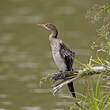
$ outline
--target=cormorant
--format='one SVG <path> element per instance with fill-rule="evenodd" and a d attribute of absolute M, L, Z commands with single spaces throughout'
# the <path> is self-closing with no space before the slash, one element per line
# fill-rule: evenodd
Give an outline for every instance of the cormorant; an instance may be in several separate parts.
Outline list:
<path fill-rule="evenodd" d="M 55 80 L 56 80 L 60 78 L 64 79 L 65 77 L 65 76 L 64 72 L 67 71 L 72 71 L 73 59 L 75 55 L 75 53 L 70 50 L 63 42 L 63 41 L 57 38 L 58 32 L 56 28 L 53 24 L 36 24 L 39 26 L 45 28 L 50 31 L 51 31 L 51 34 L 49 35 L 49 39 L 52 52 L 52 55 L 55 63 L 59 69 L 59 73 L 52 78 Z M 68 83 L 68 87 L 70 91 L 71 92 L 73 97 L 76 97 L 74 89 L 73 82 L 69 82 L 71 83 Z"/>

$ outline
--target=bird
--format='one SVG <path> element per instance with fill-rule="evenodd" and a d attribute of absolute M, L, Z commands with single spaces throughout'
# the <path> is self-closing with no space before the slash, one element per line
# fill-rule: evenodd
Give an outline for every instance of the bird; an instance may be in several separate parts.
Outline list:
<path fill-rule="evenodd" d="M 65 79 L 66 75 L 65 77 L 65 72 L 67 71 L 71 71 L 73 70 L 72 66 L 74 61 L 75 53 L 76 52 L 71 51 L 64 43 L 62 40 L 57 38 L 58 34 L 58 31 L 55 25 L 48 23 L 44 24 L 38 24 L 36 25 L 44 28 L 50 31 L 51 33 L 49 36 L 50 48 L 51 46 L 52 54 L 53 58 L 55 63 L 59 70 L 59 73 L 55 75 L 52 79 L 54 80 L 58 80 L 60 78 Z M 70 92 L 71 92 L 72 96 L 75 97 L 76 97 L 75 92 L 75 91 L 74 87 L 73 82 L 71 82 L 67 84 Z"/>

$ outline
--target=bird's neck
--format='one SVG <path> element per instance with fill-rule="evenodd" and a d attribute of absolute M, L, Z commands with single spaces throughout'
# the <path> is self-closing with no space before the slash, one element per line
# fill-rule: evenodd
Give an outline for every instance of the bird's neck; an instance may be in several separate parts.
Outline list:
<path fill-rule="evenodd" d="M 53 30 L 49 36 L 49 40 L 56 38 L 57 38 L 58 32 L 57 30 Z"/>

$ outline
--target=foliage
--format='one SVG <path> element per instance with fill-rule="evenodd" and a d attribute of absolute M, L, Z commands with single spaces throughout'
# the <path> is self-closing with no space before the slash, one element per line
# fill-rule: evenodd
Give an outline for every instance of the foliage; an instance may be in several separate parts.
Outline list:
<path fill-rule="evenodd" d="M 89 10 L 88 10 L 86 18 L 90 20 L 90 21 L 96 25 L 97 29 L 97 35 L 98 37 L 96 41 L 91 43 L 90 48 L 95 52 L 96 58 L 92 59 L 90 59 L 90 63 L 87 64 L 90 65 L 94 65 L 92 64 L 100 65 L 104 66 L 107 70 L 110 70 L 110 15 L 110 6 L 106 6 L 104 5 L 102 6 L 96 5 Z M 78 109 L 81 110 L 109 110 L 110 106 L 110 94 L 109 92 L 105 93 L 105 90 L 101 88 L 100 82 L 102 74 L 100 74 L 98 80 L 97 78 L 97 83 L 95 89 L 92 87 L 91 86 L 91 90 L 87 90 L 87 95 L 82 97 L 81 102 L 82 107 Z M 107 71 L 106 73 L 110 75 Z M 72 108 L 71 110 L 73 110 Z M 104 74 L 105 76 L 105 73 Z"/>
<path fill-rule="evenodd" d="M 96 87 L 95 88 L 91 87 L 90 89 L 87 88 L 86 92 L 86 96 L 82 95 L 81 96 L 80 103 L 81 107 L 80 108 L 76 106 L 70 106 L 70 110 L 75 110 L 77 107 L 77 110 L 109 110 L 110 106 L 110 93 L 105 94 L 104 88 L 103 90 L 100 86 L 100 83 L 99 83 L 101 79 L 102 74 L 100 74 L 97 80 Z"/>
<path fill-rule="evenodd" d="M 96 62 L 95 63 L 97 62 L 97 64 L 101 64 L 105 66 L 110 66 L 110 15 L 109 17 L 110 13 L 110 6 L 100 5 L 96 5 L 94 6 L 90 9 L 88 11 L 86 17 L 90 22 L 95 24 L 97 28 L 96 33 L 97 31 L 97 35 L 98 37 L 96 41 L 91 42 L 90 46 L 93 51 L 94 53 L 95 51 L 96 59 L 97 60 L 92 60 Z"/>
<path fill-rule="evenodd" d="M 97 35 L 98 37 L 96 41 L 92 42 L 91 41 L 90 47 L 91 49 L 95 54 L 96 55 L 95 58 L 90 57 L 89 62 L 90 63 L 86 64 L 79 63 L 86 68 L 89 74 L 93 72 L 93 71 L 91 72 L 89 71 L 92 66 L 95 65 L 101 65 L 107 69 L 105 70 L 110 70 L 110 15 L 110 6 L 100 5 L 96 5 L 89 9 L 86 16 L 86 18 L 92 23 L 96 25 L 97 29 Z M 109 110 L 110 108 L 110 92 L 104 90 L 106 89 L 100 87 L 103 85 L 98 82 L 101 82 L 101 77 L 103 74 L 106 75 L 110 75 L 110 73 L 107 71 L 101 74 L 100 74 L 97 80 L 96 87 L 90 87 L 90 85 L 87 85 L 86 96 L 85 96 L 81 94 L 81 99 L 80 97 L 81 104 L 81 108 L 78 107 L 77 110 Z M 72 106 L 71 105 L 70 110 L 76 110 L 76 106 Z M 108 88 L 107 85 L 106 87 Z"/>

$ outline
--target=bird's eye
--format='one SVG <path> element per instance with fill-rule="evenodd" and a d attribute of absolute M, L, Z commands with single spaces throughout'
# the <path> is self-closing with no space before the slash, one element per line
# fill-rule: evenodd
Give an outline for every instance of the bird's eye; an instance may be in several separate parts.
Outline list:
<path fill-rule="evenodd" d="M 48 24 L 44 25 L 47 26 L 48 26 Z"/>

